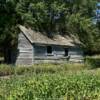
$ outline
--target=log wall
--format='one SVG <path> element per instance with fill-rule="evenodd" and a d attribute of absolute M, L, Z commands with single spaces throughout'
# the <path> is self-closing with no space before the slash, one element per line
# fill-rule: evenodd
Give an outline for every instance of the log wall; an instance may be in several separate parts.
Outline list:
<path fill-rule="evenodd" d="M 33 63 L 33 59 L 34 61 L 33 56 L 33 47 L 31 43 L 29 41 L 24 35 L 25 34 L 21 33 L 19 34 L 18 43 L 18 54 L 16 60 L 16 64 L 19 65 L 32 65 Z"/>
<path fill-rule="evenodd" d="M 53 61 L 53 63 L 68 62 L 68 61 L 71 62 L 83 62 L 84 60 L 83 55 L 83 51 L 80 49 L 76 47 L 70 48 L 70 47 L 56 46 L 52 46 L 52 54 L 47 54 L 47 46 L 35 46 L 34 49 L 35 52 L 34 53 L 35 57 L 34 55 L 34 63 L 41 63 L 39 62 L 43 63 L 47 62 L 45 63 L 49 62 L 52 63 Z M 65 48 L 68 48 L 68 56 L 65 56 Z"/>

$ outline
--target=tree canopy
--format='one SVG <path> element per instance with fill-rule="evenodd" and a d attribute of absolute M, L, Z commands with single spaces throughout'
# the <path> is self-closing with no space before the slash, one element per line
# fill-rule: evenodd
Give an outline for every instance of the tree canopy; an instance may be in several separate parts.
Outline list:
<path fill-rule="evenodd" d="M 18 35 L 17 28 L 18 24 L 20 24 L 33 28 L 34 30 L 41 31 L 41 32 L 44 31 L 49 35 L 62 34 L 62 35 L 66 34 L 70 35 L 72 34 L 76 36 L 77 36 L 82 43 L 82 47 L 83 47 L 85 51 L 96 53 L 100 53 L 100 29 L 99 24 L 95 25 L 93 24 L 92 19 L 92 18 L 94 15 L 93 11 L 95 10 L 95 7 L 97 0 L 0 0 L 0 45 L 3 47 L 14 47 L 15 44 L 16 46 L 17 40 L 17 33 Z"/>

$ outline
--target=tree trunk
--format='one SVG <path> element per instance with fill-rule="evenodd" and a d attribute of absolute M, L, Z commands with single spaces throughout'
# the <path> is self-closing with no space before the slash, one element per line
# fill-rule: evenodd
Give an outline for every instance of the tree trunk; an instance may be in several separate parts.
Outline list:
<path fill-rule="evenodd" d="M 6 49 L 8 48 L 4 49 L 4 62 L 8 64 L 11 64 L 11 49 Z"/>

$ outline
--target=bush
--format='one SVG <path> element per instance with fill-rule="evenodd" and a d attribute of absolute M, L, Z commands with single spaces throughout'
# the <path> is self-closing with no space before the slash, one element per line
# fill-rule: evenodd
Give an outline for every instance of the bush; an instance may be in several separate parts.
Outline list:
<path fill-rule="evenodd" d="M 90 56 L 92 57 L 89 56 L 87 57 L 86 58 L 86 65 L 91 67 L 92 68 L 99 68 L 100 66 L 100 56 Z"/>
<path fill-rule="evenodd" d="M 14 70 L 15 70 L 15 74 L 20 75 L 28 74 L 32 72 L 34 72 L 34 68 L 30 66 L 26 67 L 22 67 L 16 66 Z"/>
<path fill-rule="evenodd" d="M 10 75 L 14 74 L 14 67 L 12 66 L 2 64 L 1 66 L 0 64 L 0 76 Z"/>

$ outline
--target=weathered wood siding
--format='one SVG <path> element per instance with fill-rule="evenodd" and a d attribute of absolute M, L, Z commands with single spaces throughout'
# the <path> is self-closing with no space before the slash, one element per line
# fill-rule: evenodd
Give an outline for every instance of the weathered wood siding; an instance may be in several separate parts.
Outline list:
<path fill-rule="evenodd" d="M 52 45 L 51 44 L 52 50 L 52 54 L 47 54 L 47 46 L 45 45 L 34 44 L 32 45 L 29 41 L 24 35 L 25 34 L 21 33 L 19 34 L 18 43 L 18 53 L 16 59 L 16 64 L 19 65 L 31 65 L 35 63 L 49 63 L 47 62 L 52 63 L 62 63 L 70 61 L 71 62 L 83 62 L 83 52 L 80 48 L 74 47 L 73 48 L 60 46 L 54 45 L 56 46 Z M 65 57 L 65 48 L 68 48 L 68 56 Z"/>
<path fill-rule="evenodd" d="M 64 57 L 65 54 L 64 47 L 60 46 L 53 46 L 52 49 L 53 47 L 53 52 L 55 57 Z"/>
<path fill-rule="evenodd" d="M 84 60 L 84 59 L 83 55 L 84 57 L 83 52 L 80 48 L 69 48 L 69 53 L 68 54 L 70 57 L 69 61 L 72 62 L 83 62 Z"/>
<path fill-rule="evenodd" d="M 63 57 L 65 53 L 64 50 L 64 48 L 60 46 L 51 46 L 52 48 L 52 54 L 50 55 L 47 54 L 47 46 L 44 45 L 43 47 L 42 45 L 40 46 L 35 45 L 34 48 L 35 49 L 34 52 L 34 56 L 37 57 L 49 57 L 47 56 L 52 57 Z"/>
<path fill-rule="evenodd" d="M 39 46 L 35 45 L 34 48 L 34 53 L 35 57 L 34 55 L 35 62 L 33 63 L 46 63 L 44 62 L 48 63 L 46 62 L 60 63 L 69 61 L 72 62 L 83 62 L 83 51 L 80 49 L 76 47 L 73 48 L 60 46 L 52 46 L 52 54 L 48 55 L 47 52 L 47 46 L 41 46 L 37 45 Z M 68 48 L 68 55 L 66 58 L 65 55 L 65 48 Z"/>
<path fill-rule="evenodd" d="M 35 46 L 37 45 L 33 46 L 34 48 L 34 56 L 37 57 L 46 57 L 46 50 L 47 52 L 46 46 Z"/>
<path fill-rule="evenodd" d="M 47 46 L 43 45 L 45 46 L 41 46 L 37 45 L 39 46 L 35 45 L 34 48 L 34 58 L 35 62 L 33 63 L 46 63 L 50 62 L 51 63 L 62 63 L 66 61 L 67 63 L 67 57 L 64 57 L 65 51 L 64 53 L 64 48 L 61 46 L 51 46 L 52 48 L 52 54 L 47 54 Z"/>
<path fill-rule="evenodd" d="M 29 65 L 33 64 L 33 47 L 29 41 L 23 34 L 24 33 L 20 33 L 19 35 L 18 42 L 18 54 L 16 60 L 16 64 L 19 65 Z"/>

